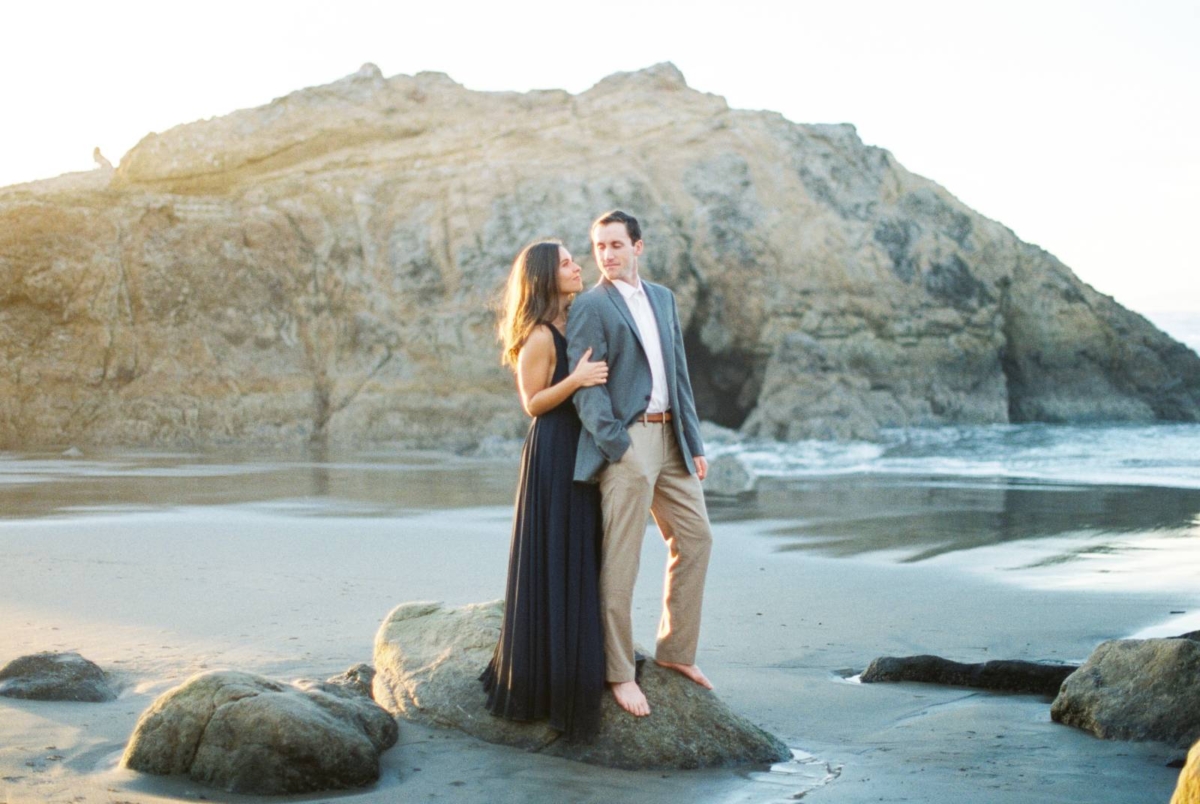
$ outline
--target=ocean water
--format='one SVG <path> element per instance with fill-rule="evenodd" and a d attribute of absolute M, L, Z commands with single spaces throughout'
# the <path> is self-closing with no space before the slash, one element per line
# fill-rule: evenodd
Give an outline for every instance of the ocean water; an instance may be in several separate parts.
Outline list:
<path fill-rule="evenodd" d="M 884 431 L 880 442 L 801 442 L 796 444 L 731 442 L 714 445 L 711 455 L 733 454 L 757 476 L 777 478 L 791 478 L 871 474 L 901 476 L 985 478 L 1102 485 L 1137 485 L 1200 489 L 1200 425 L 1067 426 L 1034 424 L 936 428 Z"/>
<path fill-rule="evenodd" d="M 947 428 L 887 432 L 879 443 L 720 444 L 712 452 L 735 457 L 755 475 L 755 493 L 735 499 L 710 499 L 713 521 L 755 522 L 776 550 L 899 563 L 930 563 L 1031 587 L 1177 595 L 1178 604 L 1139 636 L 1166 636 L 1200 629 L 1200 603 L 1195 584 L 1200 575 L 1200 424 L 1139 426 L 1066 426 L 1032 425 Z"/>

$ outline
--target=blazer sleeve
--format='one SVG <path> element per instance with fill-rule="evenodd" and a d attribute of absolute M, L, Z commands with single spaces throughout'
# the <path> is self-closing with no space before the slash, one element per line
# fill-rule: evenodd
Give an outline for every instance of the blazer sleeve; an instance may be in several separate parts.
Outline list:
<path fill-rule="evenodd" d="M 631 443 L 625 427 L 614 415 L 612 402 L 607 385 L 596 385 L 577 389 L 572 399 L 584 428 L 592 437 L 601 453 L 608 462 L 615 463 L 623 456 Z M 608 360 L 609 346 L 603 325 L 593 297 L 581 295 L 576 298 L 568 316 L 567 331 L 569 369 L 573 369 L 589 346 L 592 350 L 590 361 Z"/>
<path fill-rule="evenodd" d="M 693 392 L 690 380 L 684 347 L 684 341 L 675 297 L 673 292 L 670 296 L 672 308 L 673 331 L 677 390 L 683 435 L 692 457 L 705 455 L 703 442 L 700 433 L 699 420 L 695 405 Z"/>

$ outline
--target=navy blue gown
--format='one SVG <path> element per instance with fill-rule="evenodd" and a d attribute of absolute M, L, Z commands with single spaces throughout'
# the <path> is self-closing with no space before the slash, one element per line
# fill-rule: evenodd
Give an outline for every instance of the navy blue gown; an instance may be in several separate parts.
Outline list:
<path fill-rule="evenodd" d="M 500 637 L 490 664 L 481 677 L 491 713 L 519 721 L 547 720 L 570 741 L 590 742 L 598 730 L 600 701 L 605 687 L 605 665 L 598 585 L 601 526 L 598 488 L 595 484 L 575 483 L 572 478 L 581 423 L 570 400 L 533 419 L 524 444 L 511 541 L 504 615 Z M 566 338 L 552 326 L 557 361 L 551 384 L 561 382 L 569 373 Z"/>

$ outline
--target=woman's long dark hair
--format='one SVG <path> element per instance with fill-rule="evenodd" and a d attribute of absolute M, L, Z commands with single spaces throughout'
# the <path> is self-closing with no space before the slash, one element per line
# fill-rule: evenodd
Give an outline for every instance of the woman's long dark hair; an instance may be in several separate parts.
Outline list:
<path fill-rule="evenodd" d="M 560 314 L 558 284 L 559 248 L 561 244 L 558 240 L 541 240 L 526 246 L 515 259 L 508 278 L 498 328 L 499 339 L 503 346 L 502 363 L 516 368 L 518 354 L 537 324 L 553 322 Z"/>

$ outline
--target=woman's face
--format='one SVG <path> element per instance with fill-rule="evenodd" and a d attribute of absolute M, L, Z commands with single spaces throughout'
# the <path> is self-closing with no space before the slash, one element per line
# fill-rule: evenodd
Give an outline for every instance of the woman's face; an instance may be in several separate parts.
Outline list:
<path fill-rule="evenodd" d="M 560 293 L 577 293 L 583 290 L 582 272 L 580 267 L 575 262 L 565 247 L 559 245 L 559 264 L 557 278 L 557 286 Z"/>

